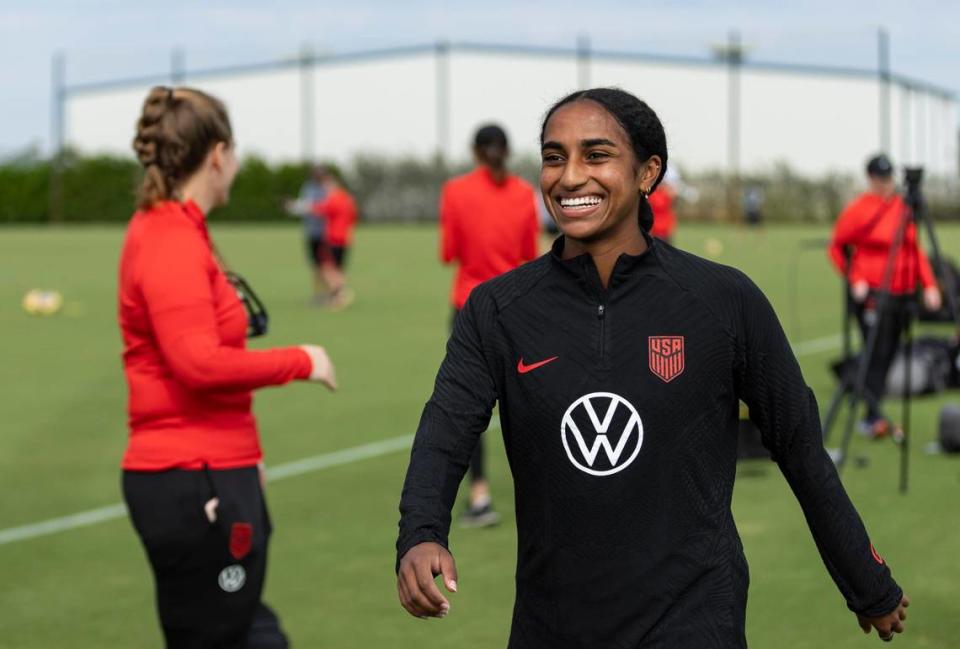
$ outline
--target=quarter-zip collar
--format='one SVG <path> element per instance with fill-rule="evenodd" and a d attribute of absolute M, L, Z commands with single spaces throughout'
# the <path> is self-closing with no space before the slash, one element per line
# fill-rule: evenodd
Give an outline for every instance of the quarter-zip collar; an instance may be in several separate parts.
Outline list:
<path fill-rule="evenodd" d="M 603 289 L 595 263 L 589 253 L 584 253 L 568 259 L 562 258 L 566 239 L 562 234 L 552 244 L 550 255 L 554 264 L 580 281 L 588 292 L 597 296 L 613 291 L 637 276 L 642 269 L 655 267 L 658 263 L 656 258 L 659 242 L 646 232 L 641 231 L 647 244 L 646 250 L 638 255 L 621 254 L 615 263 L 607 290 Z"/>

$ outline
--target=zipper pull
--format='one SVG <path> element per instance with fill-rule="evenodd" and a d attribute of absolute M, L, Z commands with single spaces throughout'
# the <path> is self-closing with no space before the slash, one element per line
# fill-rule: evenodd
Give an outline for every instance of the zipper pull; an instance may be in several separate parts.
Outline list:
<path fill-rule="evenodd" d="M 603 319 L 605 314 L 605 305 L 599 303 L 598 308 L 598 319 Z"/>

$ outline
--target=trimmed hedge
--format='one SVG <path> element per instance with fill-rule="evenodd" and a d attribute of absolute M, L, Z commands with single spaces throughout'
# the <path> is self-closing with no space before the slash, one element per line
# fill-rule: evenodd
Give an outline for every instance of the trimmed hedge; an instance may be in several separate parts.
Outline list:
<path fill-rule="evenodd" d="M 0 165 L 0 223 L 27 222 L 45 222 L 49 220 L 50 186 L 51 166 L 45 162 L 25 162 Z"/>
<path fill-rule="evenodd" d="M 134 210 L 134 196 L 142 171 L 132 158 L 103 156 L 83 157 L 69 151 L 56 160 L 45 160 L 30 156 L 0 164 L 0 223 L 87 222 L 124 222 Z M 683 175 L 686 184 L 696 189 L 696 200 L 680 200 L 676 209 L 681 220 L 736 220 L 742 208 L 741 190 L 751 185 L 763 189 L 766 222 L 831 222 L 858 189 L 856 178 L 833 174 L 818 178 L 802 177 L 782 163 L 763 175 L 743 176 L 739 190 L 728 196 L 728 179 L 722 172 Z M 436 220 L 439 191 L 444 181 L 471 168 L 466 163 L 451 165 L 439 159 L 389 158 L 361 156 L 339 172 L 357 199 L 362 219 L 369 222 L 408 222 Z M 283 208 L 285 200 L 296 196 L 309 171 L 309 164 L 269 165 L 259 158 L 244 159 L 233 187 L 230 204 L 218 212 L 217 220 L 243 222 L 290 221 Z M 933 215 L 938 219 L 960 219 L 960 188 L 955 180 L 931 179 L 923 187 Z M 522 158 L 513 161 L 512 170 L 536 184 L 539 172 L 539 160 Z M 56 164 L 61 170 L 57 177 L 52 172 Z"/>

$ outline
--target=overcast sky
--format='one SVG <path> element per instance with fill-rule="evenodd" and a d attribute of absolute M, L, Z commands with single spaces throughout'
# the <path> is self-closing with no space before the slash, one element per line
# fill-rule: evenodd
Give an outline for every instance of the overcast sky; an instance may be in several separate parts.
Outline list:
<path fill-rule="evenodd" d="M 960 3 L 955 0 L 871 1 L 816 0 L 795 2 L 686 0 L 653 2 L 633 0 L 530 1 L 488 0 L 469 2 L 422 0 L 309 2 L 298 0 L 169 1 L 149 4 L 130 1 L 70 2 L 63 0 L 0 1 L 0 157 L 34 146 L 47 147 L 50 130 L 50 61 L 56 50 L 66 53 L 68 82 L 77 83 L 169 71 L 171 49 L 183 48 L 189 68 L 262 61 L 294 55 L 305 42 L 320 52 L 344 52 L 447 40 L 572 47 L 579 33 L 588 33 L 594 48 L 707 56 L 711 45 L 723 41 L 731 28 L 739 29 L 752 59 L 759 60 L 874 68 L 877 60 L 877 30 L 883 25 L 890 33 L 893 71 L 960 91 L 960 37 Z"/>

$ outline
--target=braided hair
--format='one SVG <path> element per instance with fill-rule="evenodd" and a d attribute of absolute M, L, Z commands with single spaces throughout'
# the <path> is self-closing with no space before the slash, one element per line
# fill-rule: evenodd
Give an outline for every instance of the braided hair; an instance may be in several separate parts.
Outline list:
<path fill-rule="evenodd" d="M 548 111 L 542 123 L 540 142 L 544 142 L 545 129 L 550 118 L 562 106 L 578 101 L 585 100 L 593 101 L 605 109 L 618 123 L 628 136 L 638 162 L 642 162 L 656 154 L 661 160 L 660 173 L 648 189 L 648 193 L 652 193 L 660 183 L 666 171 L 668 155 L 665 131 L 657 115 L 646 103 L 630 93 L 618 88 L 594 88 L 574 92 L 557 101 Z M 646 232 L 653 227 L 654 215 L 645 194 L 641 193 L 641 199 L 638 217 L 640 227 Z"/>
<path fill-rule="evenodd" d="M 132 144 L 138 160 L 144 169 L 144 176 L 138 192 L 137 203 L 139 208 L 146 209 L 158 202 L 174 198 L 177 186 L 200 167 L 209 151 L 220 141 L 232 146 L 233 139 L 231 126 L 225 105 L 219 100 L 196 89 L 159 86 L 152 88 L 145 99 Z"/>

